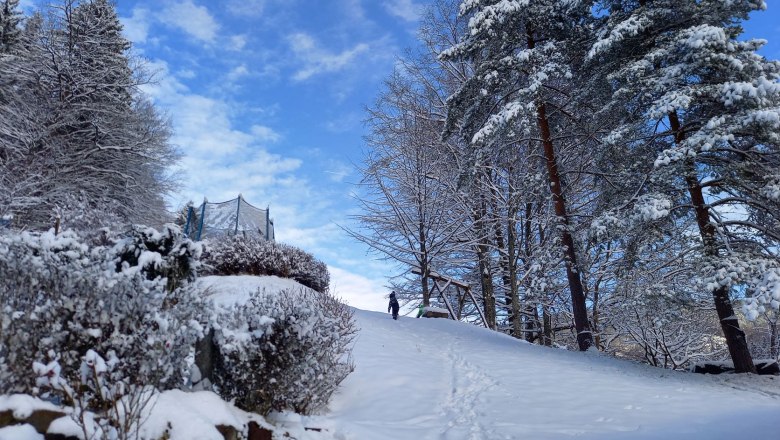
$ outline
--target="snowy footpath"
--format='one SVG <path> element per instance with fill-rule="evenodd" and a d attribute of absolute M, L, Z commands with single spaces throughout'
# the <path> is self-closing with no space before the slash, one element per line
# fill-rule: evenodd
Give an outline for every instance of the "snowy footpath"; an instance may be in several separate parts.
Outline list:
<path fill-rule="evenodd" d="M 536 346 L 484 329 L 443 319 L 418 319 L 403 317 L 394 322 L 387 314 L 357 310 L 356 315 L 361 330 L 354 349 L 356 369 L 345 381 L 331 402 L 329 412 L 311 421 L 322 424 L 338 439 L 350 440 L 417 439 L 608 439 L 780 439 L 780 377 L 752 376 L 708 376 L 668 371 L 606 357 L 596 352 L 586 354 Z"/>

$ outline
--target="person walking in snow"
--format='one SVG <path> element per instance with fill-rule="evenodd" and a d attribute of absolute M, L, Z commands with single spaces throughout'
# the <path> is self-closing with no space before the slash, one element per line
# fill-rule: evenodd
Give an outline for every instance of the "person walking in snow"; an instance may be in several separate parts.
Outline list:
<path fill-rule="evenodd" d="M 389 298 L 390 298 L 388 306 L 388 313 L 392 312 L 392 316 L 394 320 L 397 320 L 400 306 L 396 298 L 396 296 L 395 291 L 391 292 Z"/>

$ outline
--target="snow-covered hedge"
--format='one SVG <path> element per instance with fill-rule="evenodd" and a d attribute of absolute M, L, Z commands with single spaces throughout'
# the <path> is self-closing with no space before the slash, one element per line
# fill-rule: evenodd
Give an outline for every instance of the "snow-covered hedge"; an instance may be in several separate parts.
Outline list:
<path fill-rule="evenodd" d="M 330 294 L 303 288 L 271 292 L 257 291 L 244 305 L 236 305 L 220 313 L 215 332 L 215 342 L 220 352 L 214 374 L 214 382 L 220 395 L 227 400 L 235 399 L 235 404 L 245 410 L 266 414 L 272 411 L 291 410 L 298 413 L 309 414 L 325 406 L 340 383 L 354 368 L 350 357 L 351 345 L 357 330 L 351 309 Z"/>
<path fill-rule="evenodd" d="M 172 274 L 179 277 L 193 262 L 182 262 L 196 251 L 196 247 L 187 243 L 170 227 L 162 233 L 140 227 L 148 241 L 138 241 L 136 233 L 104 246 L 88 246 L 74 232 L 66 231 L 56 236 L 51 232 L 0 235 L 0 394 L 24 393 L 51 398 L 88 409 L 103 409 L 132 390 L 148 385 L 164 388 L 180 388 L 188 374 L 188 362 L 196 338 L 202 337 L 206 304 L 194 286 L 179 282 L 174 290 L 165 289 L 169 281 L 157 275 Z M 158 252 L 164 248 L 149 245 L 172 239 L 166 255 Z"/>
<path fill-rule="evenodd" d="M 207 243 L 203 252 L 202 262 L 206 264 L 203 272 L 214 275 L 273 275 L 286 278 L 291 278 L 298 282 L 319 292 L 325 292 L 329 285 L 329 274 L 326 265 L 308 253 L 295 247 L 251 237 L 242 237 L 238 236 L 221 238 Z"/>
<path fill-rule="evenodd" d="M 163 278 L 167 280 L 166 287 L 170 291 L 183 284 L 195 279 L 199 267 L 202 250 L 201 244 L 186 238 L 178 227 L 172 224 L 166 224 L 161 231 L 143 226 L 134 226 L 120 237 L 114 240 L 115 244 L 111 250 L 118 271 L 134 270 L 143 272 L 148 280 Z"/>

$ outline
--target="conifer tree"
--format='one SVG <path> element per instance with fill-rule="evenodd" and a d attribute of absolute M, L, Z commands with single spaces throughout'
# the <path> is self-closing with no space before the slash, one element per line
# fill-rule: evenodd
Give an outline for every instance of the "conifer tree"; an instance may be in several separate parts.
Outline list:
<path fill-rule="evenodd" d="M 780 239 L 780 88 L 780 63 L 768 61 L 756 53 L 763 43 L 759 40 L 740 41 L 741 21 L 747 19 L 749 13 L 767 7 L 762 0 L 741 0 L 726 2 L 710 0 L 607 0 L 599 3 L 605 13 L 599 37 L 590 50 L 590 60 L 600 74 L 593 77 L 613 88 L 606 111 L 623 117 L 609 139 L 612 144 L 631 145 L 630 133 L 643 132 L 657 148 L 649 184 L 672 200 L 685 199 L 684 204 L 673 207 L 674 214 L 693 223 L 701 247 L 693 253 L 699 260 L 701 287 L 710 291 L 736 372 L 756 372 L 730 296 L 731 286 L 748 281 L 776 263 L 777 244 Z"/>
<path fill-rule="evenodd" d="M 147 80 L 142 64 L 134 63 L 129 42 L 121 35 L 122 27 L 113 4 L 109 0 L 62 1 L 49 7 L 47 14 L 36 13 L 27 19 L 20 38 L 22 50 L 15 56 L 0 57 L 0 136 L 4 148 L 0 153 L 0 210 L 13 212 L 17 223 L 29 228 L 49 228 L 53 210 L 81 210 L 85 207 L 97 217 L 107 211 L 124 221 L 157 224 L 166 221 L 164 196 L 175 186 L 168 169 L 179 157 L 169 142 L 170 126 L 154 106 L 141 92 L 139 86 Z"/>
<path fill-rule="evenodd" d="M 20 45 L 22 14 L 19 10 L 19 0 L 3 0 L 0 4 L 0 54 L 10 52 Z"/>
<path fill-rule="evenodd" d="M 470 17 L 468 31 L 463 41 L 441 55 L 446 59 L 469 59 L 475 64 L 475 75 L 448 100 L 449 111 L 446 135 L 459 131 L 474 150 L 477 157 L 494 148 L 503 136 L 533 139 L 541 156 L 558 222 L 559 237 L 570 291 L 579 350 L 586 350 L 593 344 L 577 253 L 570 207 L 566 199 L 567 189 L 561 176 L 560 149 L 556 142 L 576 118 L 566 109 L 569 97 L 565 91 L 567 81 L 574 76 L 572 54 L 577 36 L 582 32 L 583 18 L 589 15 L 588 5 L 579 1 L 536 0 L 521 2 L 497 0 L 469 0 L 462 3 L 461 14 Z M 570 132 L 568 137 L 575 138 Z"/>

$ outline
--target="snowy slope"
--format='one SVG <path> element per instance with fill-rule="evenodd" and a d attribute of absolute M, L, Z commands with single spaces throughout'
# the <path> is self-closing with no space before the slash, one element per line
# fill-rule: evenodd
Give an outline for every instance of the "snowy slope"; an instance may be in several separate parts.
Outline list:
<path fill-rule="evenodd" d="M 500 334 L 449 320 L 401 318 L 394 322 L 388 315 L 374 312 L 356 311 L 361 329 L 354 351 L 356 371 L 346 380 L 330 405 L 330 412 L 318 420 L 339 438 L 348 439 L 610 439 L 780 439 L 780 377 L 706 376 L 672 372 L 609 358 L 595 353 L 584 354 L 530 345 Z"/>

